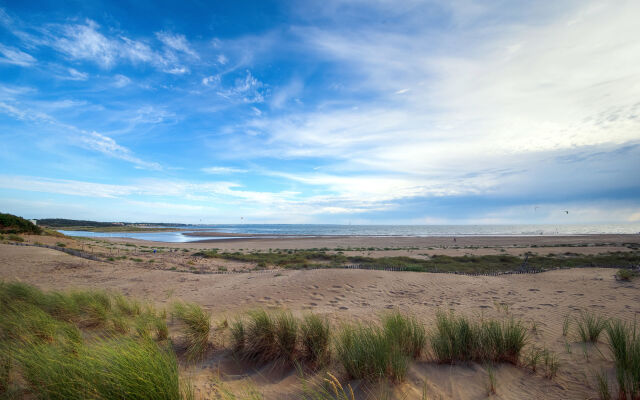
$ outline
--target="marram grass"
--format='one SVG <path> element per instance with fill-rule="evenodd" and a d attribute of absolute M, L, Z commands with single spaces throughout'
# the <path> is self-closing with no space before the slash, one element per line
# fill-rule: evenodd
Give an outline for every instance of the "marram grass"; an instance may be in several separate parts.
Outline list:
<path fill-rule="evenodd" d="M 182 322 L 185 328 L 185 336 L 187 347 L 187 357 L 191 359 L 196 359 L 202 356 L 208 348 L 211 329 L 211 316 L 198 305 L 193 303 L 175 303 L 173 309 L 173 316 L 181 322 Z"/>
<path fill-rule="evenodd" d="M 630 324 L 616 319 L 607 324 L 606 328 L 608 339 L 610 349 L 614 357 L 618 387 L 619 398 L 634 399 L 640 398 L 640 336 L 636 329 L 636 324 Z"/>
<path fill-rule="evenodd" d="M 605 329 L 608 323 L 606 318 L 601 315 L 585 311 L 581 313 L 580 317 L 576 321 L 576 328 L 579 336 L 582 342 L 597 342 L 601 334 Z"/>
<path fill-rule="evenodd" d="M 475 321 L 465 316 L 458 316 L 452 312 L 448 313 L 440 311 L 436 316 L 436 327 L 430 338 L 432 351 L 437 361 L 443 363 L 452 363 L 458 361 L 503 362 L 518 363 L 521 352 L 528 340 L 526 327 L 519 321 L 512 318 L 501 320 L 482 319 L 479 321 Z"/>
<path fill-rule="evenodd" d="M 0 354 L 0 397 L 17 397 L 16 393 L 25 392 L 40 399 L 169 399 L 192 398 L 189 393 L 181 391 L 176 356 L 166 342 L 157 342 L 152 339 L 166 339 L 166 321 L 149 306 L 143 312 L 137 303 L 99 291 L 45 292 L 26 284 L 0 282 Z"/>
<path fill-rule="evenodd" d="M 301 342 L 306 358 L 312 362 L 321 365 L 325 364 L 328 360 L 330 356 L 330 339 L 331 339 L 329 323 L 327 319 L 315 314 L 309 314 L 304 317 L 300 326 L 301 334 Z"/>

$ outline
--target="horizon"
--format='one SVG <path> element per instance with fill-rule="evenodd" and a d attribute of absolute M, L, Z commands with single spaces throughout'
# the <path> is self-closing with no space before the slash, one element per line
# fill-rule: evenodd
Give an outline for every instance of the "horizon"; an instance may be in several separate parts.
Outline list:
<path fill-rule="evenodd" d="M 396 2 L 348 2 L 335 0 L 319 2 L 271 1 L 249 3 L 169 4 L 84 2 L 64 5 L 51 1 L 0 4 L 0 211 L 38 220 L 51 214 L 66 219 L 139 223 L 222 224 L 415 225 L 591 225 L 640 223 L 640 41 L 640 3 L 584 1 L 516 3 L 454 1 Z"/>

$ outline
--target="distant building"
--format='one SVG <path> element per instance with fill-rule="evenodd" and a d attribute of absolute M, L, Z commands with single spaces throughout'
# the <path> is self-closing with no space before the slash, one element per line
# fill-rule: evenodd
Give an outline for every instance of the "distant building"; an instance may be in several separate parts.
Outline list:
<path fill-rule="evenodd" d="M 35 219 L 30 219 L 32 220 L 28 220 L 35 225 L 37 225 L 37 220 Z"/>

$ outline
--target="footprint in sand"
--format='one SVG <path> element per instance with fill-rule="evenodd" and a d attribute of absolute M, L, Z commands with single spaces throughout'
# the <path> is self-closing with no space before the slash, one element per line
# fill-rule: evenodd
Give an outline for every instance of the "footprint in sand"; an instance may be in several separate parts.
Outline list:
<path fill-rule="evenodd" d="M 342 306 L 338 308 L 341 310 L 348 310 L 348 307 Z"/>

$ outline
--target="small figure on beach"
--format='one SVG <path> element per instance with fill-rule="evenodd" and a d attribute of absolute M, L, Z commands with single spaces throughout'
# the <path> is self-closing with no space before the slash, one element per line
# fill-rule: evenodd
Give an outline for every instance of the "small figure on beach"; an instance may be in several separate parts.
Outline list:
<path fill-rule="evenodd" d="M 453 241 L 456 242 L 456 237 L 455 238 L 454 236 Z"/>

